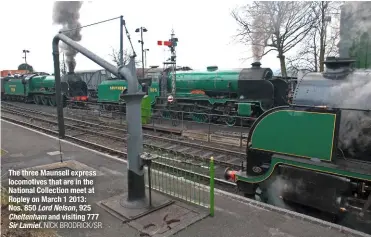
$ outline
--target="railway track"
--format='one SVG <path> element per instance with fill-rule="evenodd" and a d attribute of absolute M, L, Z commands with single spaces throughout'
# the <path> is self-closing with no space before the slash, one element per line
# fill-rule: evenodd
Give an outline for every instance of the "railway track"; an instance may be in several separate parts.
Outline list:
<path fill-rule="evenodd" d="M 195 166 L 191 169 L 196 169 L 201 173 L 205 174 L 211 157 L 214 157 L 214 161 L 216 165 L 216 173 L 217 177 L 222 178 L 226 167 L 240 168 L 245 155 L 242 151 L 227 150 L 223 148 L 199 144 L 194 142 L 190 142 L 156 135 L 147 134 L 143 134 L 143 144 L 145 152 L 161 155 L 165 154 L 166 156 L 175 157 L 174 160 L 179 160 L 183 165 L 190 166 Z M 66 117 L 65 122 L 66 133 L 70 136 L 93 141 L 99 140 L 99 143 L 118 149 L 126 148 L 127 134 L 127 130 L 79 120 Z M 54 115 L 32 110 L 21 108 L 2 106 L 2 112 L 27 118 L 31 121 L 37 121 L 45 127 L 51 128 L 57 132 L 57 125 L 56 116 Z"/>
<path fill-rule="evenodd" d="M 216 124 L 204 124 L 187 122 L 185 121 L 178 126 L 172 126 L 172 120 L 161 119 L 161 118 L 154 116 L 151 123 L 142 125 L 143 130 L 150 134 L 157 134 L 161 133 L 168 136 L 170 135 L 175 136 L 183 136 L 183 139 L 189 139 L 187 140 L 193 143 L 196 139 L 198 143 L 206 143 L 212 145 L 216 143 L 218 144 L 213 146 L 217 148 L 220 147 L 237 151 L 245 152 L 245 143 L 247 139 L 249 129 L 240 127 L 227 128 Z M 82 120 L 89 122 L 102 124 L 103 123 L 112 127 L 126 128 L 126 119 L 125 114 L 104 111 L 99 109 L 93 110 L 83 110 L 80 108 L 64 108 L 64 117 Z M 23 103 L 13 102 L 2 102 L 3 106 L 8 106 L 20 108 L 27 110 L 33 110 L 42 111 L 49 114 L 54 114 L 56 117 L 56 111 L 55 107 L 41 106 L 32 104 L 28 104 L 26 108 Z"/>
<path fill-rule="evenodd" d="M 150 131 L 161 132 L 178 135 L 181 135 L 183 131 L 190 129 L 191 130 L 203 130 L 204 133 L 214 134 L 223 137 L 227 137 L 233 140 L 240 138 L 241 139 L 246 139 L 248 135 L 249 127 L 244 127 L 238 126 L 228 127 L 223 124 L 209 123 L 202 123 L 191 120 L 171 119 L 160 116 L 155 111 L 152 117 L 152 123 L 142 125 L 143 129 Z M 88 102 L 89 108 L 84 108 L 80 106 L 75 106 L 71 101 L 64 110 L 66 115 L 73 117 L 80 118 L 94 122 L 101 122 L 110 123 L 113 125 L 124 124 L 126 119 L 126 115 L 117 111 L 109 111 L 97 105 L 89 103 Z M 49 113 L 56 113 L 55 107 L 37 105 L 35 104 L 27 104 L 27 108 L 32 108 Z M 19 106 L 25 107 L 23 103 L 11 101 L 3 102 L 3 104 L 21 105 Z M 206 141 L 210 143 L 210 140 Z"/>

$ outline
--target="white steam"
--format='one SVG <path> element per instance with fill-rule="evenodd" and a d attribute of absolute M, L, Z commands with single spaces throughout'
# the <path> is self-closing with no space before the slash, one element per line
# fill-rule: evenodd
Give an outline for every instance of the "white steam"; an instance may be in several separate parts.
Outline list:
<path fill-rule="evenodd" d="M 254 17 L 252 33 L 252 49 L 253 57 L 255 62 L 259 62 L 261 59 L 265 49 L 265 43 L 267 35 L 265 27 L 267 26 L 267 16 L 266 16 L 262 14 Z"/>
<path fill-rule="evenodd" d="M 329 103 L 335 107 L 341 108 L 364 109 L 371 109 L 371 71 L 363 71 L 356 71 L 348 76 L 344 82 L 332 88 L 329 93 Z M 347 149 L 351 154 L 357 150 L 360 152 L 367 152 L 371 147 L 371 113 L 369 112 L 355 111 L 343 110 L 341 116 L 340 135 L 340 149 Z"/>

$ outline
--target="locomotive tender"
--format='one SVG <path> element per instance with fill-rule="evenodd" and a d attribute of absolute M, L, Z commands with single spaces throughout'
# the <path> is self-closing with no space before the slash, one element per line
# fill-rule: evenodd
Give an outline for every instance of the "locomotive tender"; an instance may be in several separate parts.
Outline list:
<path fill-rule="evenodd" d="M 225 173 L 225 178 L 236 182 L 239 190 L 247 196 L 253 197 L 257 194 L 268 202 L 267 190 L 274 185 L 281 187 L 277 194 L 285 201 L 292 202 L 339 216 L 348 212 L 357 213 L 370 221 L 371 192 L 371 119 L 370 113 L 371 105 L 371 90 L 366 88 L 371 86 L 371 78 L 368 71 L 362 70 L 354 70 L 351 66 L 352 60 L 339 58 L 327 58 L 325 73 L 309 73 L 298 79 L 298 83 L 294 95 L 293 105 L 273 108 L 263 113 L 254 123 L 250 130 L 248 138 L 246 167 L 239 171 L 227 169 Z"/>

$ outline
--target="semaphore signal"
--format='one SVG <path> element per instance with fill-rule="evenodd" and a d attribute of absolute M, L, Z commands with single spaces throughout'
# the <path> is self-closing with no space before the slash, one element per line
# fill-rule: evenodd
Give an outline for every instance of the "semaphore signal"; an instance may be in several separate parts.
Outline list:
<path fill-rule="evenodd" d="M 163 46 L 161 45 L 171 47 L 172 46 L 172 42 L 170 41 L 157 41 L 157 43 L 159 46 Z"/>

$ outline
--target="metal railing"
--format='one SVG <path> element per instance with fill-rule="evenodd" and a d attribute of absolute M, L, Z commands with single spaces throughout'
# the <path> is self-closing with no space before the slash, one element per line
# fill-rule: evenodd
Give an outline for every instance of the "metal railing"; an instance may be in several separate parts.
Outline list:
<path fill-rule="evenodd" d="M 243 126 L 247 124 L 240 123 L 232 127 L 225 124 L 216 123 L 211 119 L 217 117 L 224 119 L 231 118 L 231 116 L 212 114 L 179 111 L 163 109 L 151 109 L 151 116 L 147 123 L 142 125 L 155 131 L 166 130 L 170 133 L 178 134 L 182 133 L 186 137 L 207 142 L 213 142 L 240 147 L 246 146 L 246 142 L 249 130 L 249 126 Z M 76 116 L 84 120 L 99 121 L 114 125 L 126 125 L 126 113 L 117 111 L 109 111 L 104 108 L 102 103 L 76 102 L 77 103 L 86 105 L 91 109 L 80 109 L 76 106 L 72 106 L 72 102 L 65 109 L 66 116 Z M 238 120 L 252 124 L 255 118 L 238 116 L 233 116 Z M 193 121 L 191 116 L 205 118 L 205 121 Z M 165 115 L 170 113 L 178 115 L 175 118 L 174 116 L 168 117 Z"/>
<path fill-rule="evenodd" d="M 169 196 L 195 205 L 209 209 L 210 216 L 214 216 L 214 187 L 215 171 L 213 158 L 211 156 L 210 163 L 206 166 L 189 163 L 177 157 L 168 158 L 158 155 L 155 162 L 150 165 L 150 172 L 146 172 L 145 175 L 146 186 L 153 190 L 154 190 Z M 207 181 L 198 174 L 200 170 L 198 169 L 204 169 L 208 174 L 209 181 Z M 181 169 L 179 163 L 182 163 Z"/>

